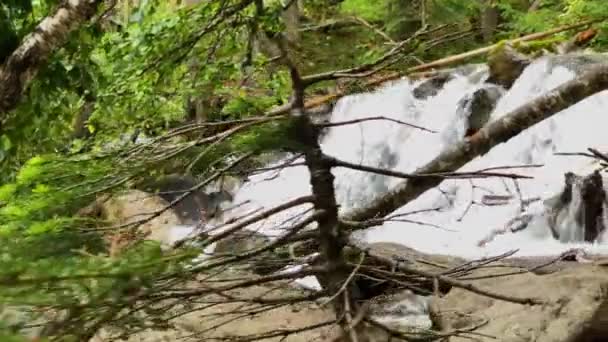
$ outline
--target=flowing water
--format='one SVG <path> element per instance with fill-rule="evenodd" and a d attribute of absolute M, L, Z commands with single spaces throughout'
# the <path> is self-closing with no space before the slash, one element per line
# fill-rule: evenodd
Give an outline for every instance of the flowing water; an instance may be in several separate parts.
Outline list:
<path fill-rule="evenodd" d="M 497 254 L 519 248 L 517 255 L 553 255 L 574 247 L 584 247 L 593 252 L 608 253 L 608 244 L 562 243 L 553 239 L 542 215 L 542 201 L 534 201 L 526 210 L 536 215 L 527 229 L 518 233 L 506 233 L 481 247 L 477 244 L 492 231 L 503 227 L 512 219 L 521 214 L 521 201 L 538 197 L 544 199 L 560 191 L 564 183 L 564 173 L 570 171 L 581 174 L 590 173 L 596 165 L 587 157 L 555 155 L 556 152 L 584 152 L 589 146 L 602 150 L 608 143 L 608 117 L 604 114 L 608 105 L 608 92 L 602 92 L 579 103 L 530 128 L 507 142 L 494 147 L 490 152 L 469 162 L 459 171 L 469 171 L 502 166 L 522 166 L 539 164 L 543 167 L 510 169 L 504 171 L 533 176 L 531 180 L 513 180 L 496 178 L 465 180 L 447 180 L 397 211 L 401 219 L 360 233 L 359 237 L 368 242 L 398 242 L 428 253 L 450 254 L 465 257 L 479 257 Z M 332 122 L 382 116 L 418 125 L 436 131 L 432 133 L 390 121 L 366 121 L 356 124 L 333 127 L 323 139 L 322 146 L 325 153 L 350 162 L 408 172 L 414 171 L 463 138 L 466 128 L 467 111 L 460 102 L 479 88 L 490 86 L 482 81 L 485 77 L 456 76 L 434 96 L 421 100 L 413 97 L 413 90 L 421 81 L 398 80 L 373 92 L 345 97 L 337 103 L 331 117 Z M 249 210 L 271 207 L 310 193 L 308 172 L 304 166 L 293 166 L 251 176 L 235 197 L 234 203 L 247 203 L 231 215 L 241 215 Z M 539 59 L 528 67 L 510 90 L 504 93 L 490 116 L 494 120 L 576 76 L 576 68 L 561 66 L 546 59 Z M 398 183 L 400 179 L 340 168 L 334 170 L 338 201 L 342 212 L 365 205 Z M 283 227 L 295 220 L 294 215 L 309 210 L 305 205 L 273 217 L 249 228 L 273 235 Z M 515 199 L 505 205 L 483 205 L 483 195 L 508 195 Z M 275 165 L 302 161 L 290 157 Z"/>
<path fill-rule="evenodd" d="M 591 253 L 608 253 L 608 243 L 561 242 L 554 239 L 547 224 L 543 202 L 561 191 L 564 185 L 564 173 L 569 172 L 584 175 L 591 173 L 599 164 L 588 157 L 556 155 L 557 152 L 585 152 L 590 146 L 606 153 L 608 146 L 608 117 L 604 114 L 608 106 L 608 92 L 602 92 L 586 99 L 530 128 L 505 143 L 495 146 L 490 152 L 471 161 L 458 171 L 471 171 L 499 167 L 514 167 L 502 171 L 532 176 L 532 179 L 518 180 L 495 178 L 444 181 L 437 187 L 426 192 L 394 213 L 399 219 L 358 233 L 356 237 L 368 242 L 397 242 L 426 253 L 447 254 L 476 259 L 518 249 L 516 256 L 554 255 L 575 247 L 583 247 Z M 470 109 L 466 104 L 476 90 L 495 86 L 484 83 L 487 73 L 484 66 L 479 66 L 474 74 L 456 75 L 434 95 L 421 100 L 414 96 L 414 90 L 422 82 L 404 79 L 388 84 L 373 92 L 345 97 L 337 102 L 330 119 L 335 122 L 381 116 L 424 127 L 437 133 L 433 133 L 391 121 L 365 121 L 331 128 L 322 141 L 323 152 L 349 162 L 407 172 L 413 172 L 464 138 Z M 289 156 L 269 166 L 275 169 L 251 176 L 237 192 L 231 204 L 232 208 L 224 212 L 223 220 L 270 208 L 295 198 L 311 194 L 308 171 L 296 156 Z M 526 69 L 510 90 L 503 92 L 489 120 L 495 120 L 576 76 L 590 60 L 561 56 L 561 62 L 546 58 L 537 60 Z M 334 172 L 337 197 L 341 212 L 364 206 L 403 180 L 337 167 Z M 271 236 L 280 234 L 310 211 L 310 205 L 304 205 L 280 213 L 248 227 Z M 428 298 L 420 298 L 422 304 L 417 306 L 408 301 L 393 304 L 407 306 L 410 314 L 383 314 L 378 319 L 429 328 L 431 322 L 428 316 Z M 581 227 L 574 220 L 574 212 L 580 203 L 575 186 L 573 200 L 557 226 L 564 236 L 581 242 Z M 492 231 L 503 228 L 521 214 L 530 214 L 532 219 L 524 231 L 499 235 L 484 245 L 479 245 Z M 192 227 L 184 226 L 173 231 L 175 241 L 191 233 Z M 318 289 L 319 285 L 314 277 L 297 280 L 301 286 Z M 508 202 L 492 205 L 486 201 L 488 195 L 512 198 Z M 213 245 L 204 252 L 212 253 Z"/>

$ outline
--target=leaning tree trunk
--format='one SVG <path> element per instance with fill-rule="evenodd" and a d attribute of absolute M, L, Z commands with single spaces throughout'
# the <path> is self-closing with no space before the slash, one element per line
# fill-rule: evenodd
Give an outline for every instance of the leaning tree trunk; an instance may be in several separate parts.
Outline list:
<path fill-rule="evenodd" d="M 287 38 L 291 44 L 298 45 L 300 38 L 299 30 L 300 26 L 300 0 L 295 0 L 289 2 L 288 6 L 283 9 L 281 16 L 283 21 L 285 25 L 285 31 Z"/>
<path fill-rule="evenodd" d="M 53 52 L 64 44 L 70 32 L 76 29 L 84 22 L 94 16 L 102 0 L 71 0 L 61 2 L 54 14 L 42 20 L 35 30 L 24 38 L 21 45 L 17 48 L 0 68 L 0 115 L 0 121 L 4 121 L 7 113 L 16 107 L 21 99 L 25 90 L 36 75 L 38 71 L 46 62 Z"/>

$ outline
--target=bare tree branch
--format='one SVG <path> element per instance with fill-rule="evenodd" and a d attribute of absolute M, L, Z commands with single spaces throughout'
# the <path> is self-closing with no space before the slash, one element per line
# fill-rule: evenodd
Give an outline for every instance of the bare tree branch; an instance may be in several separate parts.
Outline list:
<path fill-rule="evenodd" d="M 421 35 L 426 32 L 427 27 L 424 27 L 408 38 L 400 42 L 384 55 L 372 62 L 364 64 L 348 69 L 333 71 L 317 74 L 306 76 L 302 78 L 303 85 L 308 86 L 322 81 L 333 80 L 344 77 L 350 77 L 354 74 L 356 74 L 369 71 L 386 62 L 401 53 L 417 38 Z"/>
<path fill-rule="evenodd" d="M 320 124 L 317 124 L 317 126 L 325 128 L 332 127 L 342 126 L 344 125 L 355 124 L 368 121 L 388 121 L 403 125 L 408 126 L 415 128 L 432 133 L 438 133 L 437 131 L 425 128 L 424 127 L 409 123 L 399 120 L 383 116 L 374 116 L 372 117 L 368 117 L 366 118 L 349 120 L 336 122 L 332 122 Z"/>
<path fill-rule="evenodd" d="M 207 246 L 213 243 L 225 238 L 234 233 L 250 225 L 259 221 L 267 218 L 275 214 L 293 207 L 312 202 L 314 200 L 314 196 L 303 196 L 287 202 L 270 209 L 264 211 L 260 213 L 234 225 L 226 229 L 220 233 L 211 237 L 204 242 L 204 245 Z"/>
<path fill-rule="evenodd" d="M 489 178 L 494 177 L 517 179 L 528 179 L 533 177 L 509 173 L 490 172 L 486 170 L 482 170 L 469 172 L 448 172 L 426 173 L 417 173 L 411 174 L 379 168 L 356 164 L 344 161 L 331 157 L 325 157 L 328 159 L 327 163 L 333 167 L 344 167 L 365 172 L 366 172 L 406 179 L 422 179 L 426 178 L 451 179 Z"/>

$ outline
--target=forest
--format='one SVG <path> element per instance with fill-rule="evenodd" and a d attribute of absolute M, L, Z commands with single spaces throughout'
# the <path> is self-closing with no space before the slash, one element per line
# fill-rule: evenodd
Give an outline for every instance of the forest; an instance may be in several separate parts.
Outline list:
<path fill-rule="evenodd" d="M 445 323 L 430 306 L 430 326 L 418 330 L 396 328 L 371 317 L 378 296 L 401 291 L 436 298 L 457 290 L 532 310 L 546 302 L 524 292 L 505 294 L 481 281 L 489 276 L 484 264 L 514 265 L 536 276 L 540 259 L 510 259 L 511 253 L 473 260 L 406 249 L 395 253 L 379 251 L 354 237 L 389 221 L 419 224 L 398 210 L 448 181 L 473 186 L 473 180 L 497 179 L 517 185 L 532 177 L 517 167 L 462 168 L 529 129 L 608 88 L 608 58 L 601 60 L 608 47 L 608 3 L 604 0 L 0 0 L 0 341 L 117 341 L 455 341 L 459 339 L 518 341 L 474 332 L 487 321 L 461 326 Z M 428 101 L 463 72 L 470 80 L 480 65 L 489 69 L 485 99 L 496 95 L 488 111 L 475 100 L 465 133 L 410 172 L 395 166 L 415 154 L 406 145 L 386 163 L 366 164 L 333 153 L 336 149 L 356 151 L 359 140 L 335 133 L 377 123 L 416 135 L 439 133 L 419 122 L 372 112 L 356 117 L 338 116 L 350 99 L 408 79 L 419 86 L 412 91 L 417 101 Z M 589 54 L 583 73 L 494 120 L 488 119 L 497 102 L 538 59 L 563 57 L 571 54 Z M 238 190 L 256 176 L 299 166 L 307 176 L 294 176 L 286 187 L 305 187 L 307 193 L 258 210 L 228 215 L 237 206 Z M 564 195 L 580 183 L 585 243 L 594 241 L 603 233 L 602 206 L 607 201 L 598 171 L 589 177 L 566 176 Z M 393 181 L 376 196 L 347 203 L 338 188 L 354 180 L 335 170 L 355 171 L 370 188 L 389 178 Z M 537 341 L 608 341 L 606 323 L 601 331 L 575 330 L 553 339 L 528 339 Z M 572 151 L 605 166 L 608 156 L 596 145 L 585 151 Z M 559 266 L 581 259 L 580 250 L 570 250 L 549 263 Z M 311 276 L 318 280 L 319 290 L 295 287 L 296 280 Z M 256 225 L 273 219 L 274 235 L 256 231 Z M 608 317 L 608 302 L 593 300 L 600 308 L 589 315 Z M 594 279 L 584 284 L 606 283 L 606 275 L 593 269 Z M 555 213 L 573 200 L 554 198 Z M 561 226 L 552 224 L 553 237 L 564 240 Z M 529 204 L 519 193 L 523 221 L 530 222 L 523 209 Z M 511 199 L 489 194 L 483 200 L 505 202 Z M 281 315 L 294 318 L 289 324 L 273 324 Z M 177 228 L 189 233 L 174 237 Z"/>

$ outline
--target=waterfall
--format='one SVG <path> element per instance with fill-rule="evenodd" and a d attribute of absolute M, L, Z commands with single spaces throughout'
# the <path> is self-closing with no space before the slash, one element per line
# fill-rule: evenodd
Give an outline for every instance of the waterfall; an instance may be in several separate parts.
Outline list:
<path fill-rule="evenodd" d="M 401 208 L 398 212 L 408 212 L 443 206 L 441 211 L 427 212 L 411 216 L 412 220 L 423 221 L 452 231 L 411 223 L 395 222 L 367 231 L 364 238 L 370 242 L 385 241 L 399 242 L 425 252 L 451 254 L 466 257 L 478 257 L 492 255 L 519 248 L 518 255 L 543 255 L 556 254 L 574 247 L 584 247 L 593 252 L 608 253 L 608 246 L 579 243 L 561 243 L 553 238 L 542 216 L 542 202 L 535 202 L 529 210 L 536 215 L 526 230 L 518 233 L 499 236 L 483 248 L 476 246 L 492 229 L 499 229 L 520 212 L 519 200 L 504 206 L 486 206 L 481 204 L 483 194 L 508 195 L 528 199 L 536 197 L 546 198 L 558 192 L 564 184 L 564 173 L 571 171 L 578 173 L 590 173 L 593 165 L 587 157 L 557 156 L 554 152 L 579 152 L 591 147 L 602 149 L 608 141 L 604 131 L 607 121 L 603 111 L 608 103 L 607 92 L 602 92 L 583 101 L 526 130 L 512 139 L 495 147 L 487 154 L 475 159 L 463 167 L 460 171 L 469 171 L 498 166 L 544 164 L 542 168 L 518 169 L 517 173 L 533 176 L 531 180 L 510 181 L 502 179 L 450 180 L 442 182 L 439 188 L 427 191 L 415 201 Z M 540 59 L 527 68 L 514 85 L 499 102 L 491 116 L 493 120 L 524 104 L 574 77 L 575 73 L 559 65 L 552 65 L 549 59 Z"/>
<path fill-rule="evenodd" d="M 387 223 L 360 233 L 360 237 L 369 242 L 398 242 L 427 253 L 450 254 L 465 257 L 483 257 L 519 248 L 518 255 L 543 255 L 559 253 L 573 247 L 584 247 L 595 253 L 608 253 L 608 246 L 600 244 L 574 243 L 561 243 L 552 237 L 543 217 L 541 201 L 532 202 L 526 210 L 534 216 L 526 230 L 498 236 L 481 248 L 477 243 L 494 230 L 503 227 L 521 212 L 521 200 L 513 200 L 504 205 L 483 205 L 483 196 L 490 194 L 520 199 L 549 198 L 563 187 L 564 172 L 589 173 L 594 165 L 591 159 L 578 156 L 555 155 L 556 152 L 583 152 L 589 147 L 601 149 L 608 143 L 608 136 L 605 132 L 608 122 L 603 110 L 608 107 L 608 93 L 602 92 L 586 99 L 525 131 L 465 165 L 460 171 L 472 171 L 491 167 L 542 164 L 542 167 L 510 170 L 534 178 L 515 181 L 506 179 L 447 180 L 398 210 L 395 214 L 404 214 L 403 220 Z M 446 148 L 463 139 L 468 114 L 461 104 L 462 100 L 477 90 L 490 85 L 484 83 L 484 78 L 455 75 L 435 95 L 418 100 L 412 91 L 422 82 L 405 79 L 387 84 L 374 92 L 347 96 L 338 101 L 331 116 L 333 122 L 381 116 L 424 127 L 437 133 L 433 133 L 390 121 L 365 121 L 355 124 L 332 127 L 322 142 L 323 152 L 350 162 L 408 172 L 412 172 L 431 160 Z M 233 203 L 245 203 L 233 217 L 253 210 L 272 207 L 291 199 L 311 193 L 308 174 L 305 166 L 292 166 L 253 175 L 237 193 Z M 542 57 L 530 65 L 498 102 L 490 117 L 494 120 L 576 76 L 575 71 Z M 342 212 L 365 205 L 398 183 L 400 179 L 340 168 L 333 170 L 338 200 Z M 248 228 L 276 236 L 289 219 L 296 220 L 311 207 L 303 205 Z M 291 156 L 273 165 L 302 162 Z M 485 73 L 484 66 L 479 66 L 476 73 Z"/>
<path fill-rule="evenodd" d="M 539 123 L 463 166 L 459 171 L 470 171 L 499 167 L 520 167 L 505 171 L 533 177 L 516 181 L 498 178 L 445 180 L 437 187 L 427 191 L 395 212 L 399 219 L 357 233 L 356 238 L 369 242 L 397 242 L 425 253 L 447 254 L 468 258 L 491 256 L 518 249 L 516 256 L 555 255 L 572 248 L 582 247 L 593 253 L 608 254 L 608 244 L 600 243 L 568 242 L 581 240 L 582 228 L 578 219 L 581 202 L 581 181 L 572 184 L 572 201 L 559 216 L 554 228 L 563 234 L 558 241 L 554 238 L 548 224 L 546 203 L 551 203 L 564 188 L 564 176 L 568 171 L 582 176 L 592 173 L 599 163 L 587 157 L 570 155 L 556 155 L 556 152 L 584 152 L 589 146 L 605 152 L 608 147 L 608 119 L 603 110 L 608 107 L 608 92 L 600 92 Z M 331 122 L 359 120 L 357 124 L 334 126 L 324 136 L 320 145 L 325 153 L 348 162 L 412 173 L 464 138 L 472 115 L 471 104 L 476 94 L 483 90 L 501 97 L 486 117 L 495 120 L 575 77 L 588 60 L 559 56 L 559 58 L 540 58 L 527 67 L 508 92 L 486 83 L 487 73 L 485 66 L 469 66 L 466 74 L 456 73 L 438 90 L 418 97 L 423 82 L 404 79 L 389 83 L 373 92 L 348 96 L 339 100 L 331 115 Z M 301 196 L 310 195 L 309 173 L 299 157 L 291 155 L 266 167 L 267 171 L 251 175 L 237 191 L 229 208 L 225 208 L 220 222 L 208 222 L 211 231 L 216 224 L 276 206 Z M 399 183 L 401 179 L 362 172 L 344 168 L 334 168 L 337 200 L 342 213 L 366 205 Z M 397 298 L 374 317 L 386 323 L 430 328 L 427 298 L 412 295 L 401 300 Z M 273 237 L 281 234 L 311 210 L 311 205 L 307 204 L 287 210 L 245 228 Z M 492 232 L 523 221 L 527 223 L 526 229 L 507 233 L 486 239 Z M 175 227 L 171 240 L 179 240 L 192 233 L 192 226 Z M 296 280 L 300 286 L 315 289 L 321 288 L 315 278 L 310 276 Z M 202 262 L 215 249 L 212 244 L 195 262 Z M 604 202 L 603 226 L 608 226 L 608 202 Z M 363 120 L 380 116 L 393 120 Z M 432 131 L 423 130 L 396 121 L 413 124 Z M 298 271 L 299 265 L 282 271 Z M 525 165 L 543 165 L 534 168 Z"/>

